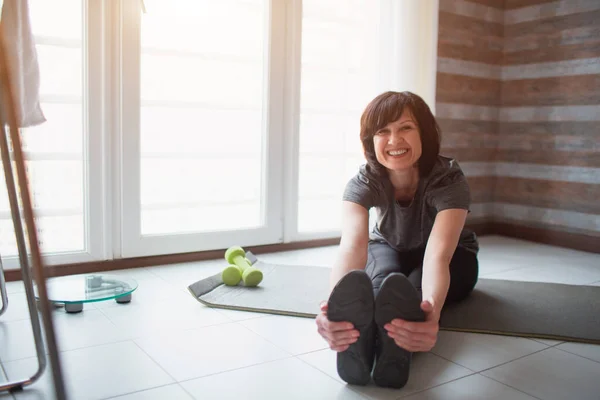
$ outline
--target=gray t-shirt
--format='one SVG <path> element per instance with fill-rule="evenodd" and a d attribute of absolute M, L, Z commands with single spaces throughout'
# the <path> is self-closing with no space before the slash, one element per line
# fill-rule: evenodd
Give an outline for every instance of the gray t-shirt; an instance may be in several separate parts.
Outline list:
<path fill-rule="evenodd" d="M 379 178 L 373 173 L 368 165 L 361 166 L 358 173 L 347 183 L 342 200 L 350 201 L 362 205 L 369 211 L 373 206 L 377 212 L 377 222 L 370 234 L 370 240 L 386 242 L 393 248 L 399 251 L 407 251 L 425 247 L 431 232 L 437 213 L 446 209 L 457 208 L 470 210 L 470 190 L 466 179 L 457 161 L 440 155 L 428 177 L 419 180 L 418 188 L 412 202 L 408 205 L 402 205 L 395 200 L 393 187 L 389 179 L 385 178 L 378 187 L 376 183 Z M 479 248 L 474 232 L 463 228 L 458 246 L 477 254 Z"/>

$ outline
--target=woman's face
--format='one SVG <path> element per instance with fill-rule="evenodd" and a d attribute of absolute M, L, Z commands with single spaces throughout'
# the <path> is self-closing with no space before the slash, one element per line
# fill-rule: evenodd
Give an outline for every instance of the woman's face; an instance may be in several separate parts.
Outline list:
<path fill-rule="evenodd" d="M 400 118 L 396 121 L 390 123 L 375 133 L 373 138 L 376 157 L 379 163 L 389 170 L 402 170 L 412 168 L 419 159 L 422 153 L 422 148 L 419 130 L 416 121 L 407 107 Z"/>

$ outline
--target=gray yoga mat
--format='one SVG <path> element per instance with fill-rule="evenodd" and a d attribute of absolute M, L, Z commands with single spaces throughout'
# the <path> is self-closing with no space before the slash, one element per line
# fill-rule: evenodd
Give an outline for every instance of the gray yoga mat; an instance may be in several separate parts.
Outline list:
<path fill-rule="evenodd" d="M 480 279 L 471 295 L 461 302 L 449 305 L 443 310 L 439 328 L 446 330 L 542 338 L 600 344 L 600 287 L 484 279 Z M 330 269 L 325 267 L 274 264 L 258 261 L 253 265 L 263 271 L 264 279 L 258 287 L 250 288 L 242 285 L 231 287 L 222 284 L 220 273 L 191 284 L 188 289 L 197 300 L 210 307 L 303 317 L 314 318 L 319 311 L 319 301 L 327 299 Z"/>

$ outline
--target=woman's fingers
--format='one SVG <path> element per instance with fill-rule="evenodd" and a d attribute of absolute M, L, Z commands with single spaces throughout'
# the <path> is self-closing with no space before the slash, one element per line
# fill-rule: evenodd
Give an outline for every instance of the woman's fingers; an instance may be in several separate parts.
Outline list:
<path fill-rule="evenodd" d="M 350 332 L 344 332 L 343 334 L 337 333 L 338 334 L 325 331 L 322 331 L 321 334 L 327 342 L 331 349 L 338 351 L 345 351 L 349 346 L 349 345 L 354 343 L 358 340 L 358 336 Z M 338 350 L 342 348 L 343 346 L 345 350 Z"/>
<path fill-rule="evenodd" d="M 342 352 L 347 350 L 351 344 L 357 342 L 359 335 L 359 331 L 354 328 L 353 324 L 346 322 L 336 322 L 330 321 L 327 317 L 327 311 L 328 309 L 326 300 L 320 303 L 321 314 L 317 315 L 316 322 L 318 332 L 326 341 L 329 345 L 331 349 L 338 352 Z"/>
<path fill-rule="evenodd" d="M 421 322 L 414 322 L 406 321 L 398 319 L 394 319 L 389 323 L 385 325 L 386 329 L 391 330 L 400 330 L 408 331 L 414 333 L 436 333 L 440 330 L 438 324 L 429 321 Z"/>
<path fill-rule="evenodd" d="M 337 346 L 335 347 L 349 345 L 356 342 L 357 340 L 357 338 L 351 337 L 353 338 L 335 339 L 331 342 L 331 346 Z"/>
<path fill-rule="evenodd" d="M 407 340 L 419 341 L 426 342 L 436 341 L 438 331 L 434 329 L 433 330 L 421 331 L 417 332 L 408 330 L 403 327 L 400 327 L 390 324 L 385 325 L 385 329 L 390 333 L 396 337 L 401 337 Z"/>
<path fill-rule="evenodd" d="M 409 338 L 389 333 L 388 336 L 395 340 L 395 341 L 404 343 L 405 344 L 413 346 L 417 346 L 428 345 L 430 342 L 426 340 L 423 340 L 419 338 Z"/>
<path fill-rule="evenodd" d="M 326 341 L 329 344 L 330 348 L 336 351 L 344 351 L 353 343 L 358 339 L 359 331 L 353 328 L 352 324 L 345 322 L 330 322 L 325 315 L 322 314 L 317 317 L 316 322 L 318 328 L 318 332 Z"/>
<path fill-rule="evenodd" d="M 437 335 L 421 334 L 416 334 L 404 332 L 400 331 L 401 332 L 388 332 L 392 337 L 396 338 L 400 338 L 406 341 L 418 343 L 424 343 L 428 344 L 433 343 L 437 340 Z"/>
<path fill-rule="evenodd" d="M 408 351 L 413 352 L 428 351 L 426 346 L 421 343 L 407 342 L 400 339 L 395 339 L 395 343 L 400 347 Z"/>
<path fill-rule="evenodd" d="M 421 351 L 428 351 L 432 349 L 435 344 L 436 340 L 431 338 L 427 337 L 420 339 L 419 338 L 415 339 L 408 338 L 390 333 L 389 332 L 389 336 L 394 339 L 394 340 L 398 346 L 412 352 Z"/>
<path fill-rule="evenodd" d="M 397 342 L 403 344 L 412 348 L 416 347 L 428 350 L 432 348 L 435 344 L 437 340 L 437 334 L 425 333 L 416 333 L 408 331 L 401 329 L 391 329 L 386 333 Z"/>
<path fill-rule="evenodd" d="M 352 324 L 348 322 L 333 322 L 327 319 L 324 323 L 324 328 L 328 330 L 329 331 L 334 332 L 351 330 L 354 328 L 353 324 Z"/>
<path fill-rule="evenodd" d="M 337 352 L 341 352 L 346 351 L 349 347 L 349 345 L 345 345 L 343 346 L 335 347 L 331 347 L 331 349 Z"/>
<path fill-rule="evenodd" d="M 332 332 L 322 327 L 317 330 L 328 342 L 337 342 L 341 340 L 356 338 L 359 336 L 358 331 L 354 330 L 340 331 L 336 332 Z"/>

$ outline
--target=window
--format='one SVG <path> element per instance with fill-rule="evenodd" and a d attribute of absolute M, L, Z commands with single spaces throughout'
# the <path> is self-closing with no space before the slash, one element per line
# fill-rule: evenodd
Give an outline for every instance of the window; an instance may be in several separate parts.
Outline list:
<path fill-rule="evenodd" d="M 140 14 L 139 9 L 126 10 L 125 14 L 141 20 L 139 31 L 125 31 L 124 46 L 142 55 L 138 58 L 124 54 L 123 60 L 131 69 L 124 73 L 125 79 L 140 80 L 139 88 L 124 88 L 124 98 L 131 100 L 124 104 L 124 117 L 127 121 L 123 131 L 124 157 L 135 161 L 124 174 L 125 179 L 123 212 L 131 216 L 123 227 L 123 253 L 133 255 L 199 250 L 228 246 L 238 242 L 259 244 L 278 241 L 281 236 L 280 212 L 274 203 L 279 203 L 275 181 L 267 166 L 275 164 L 276 145 L 275 134 L 268 128 L 276 116 L 272 112 L 268 78 L 273 68 L 273 58 L 268 46 L 272 23 L 270 2 L 261 0 L 182 0 L 167 2 L 158 0 L 145 2 L 146 13 Z"/>
<path fill-rule="evenodd" d="M 263 119 L 265 104 L 263 97 L 265 60 L 264 54 L 264 5 L 261 0 L 241 2 L 228 0 L 216 2 L 190 0 L 169 1 L 146 1 L 147 14 L 141 16 L 141 100 L 140 137 L 141 159 L 141 235 L 172 234 L 242 229 L 260 227 L 263 218 L 261 206 L 262 166 L 264 142 Z"/>
<path fill-rule="evenodd" d="M 41 104 L 47 122 L 38 126 L 23 129 L 21 134 L 28 175 L 32 188 L 32 200 L 35 211 L 41 252 L 55 254 L 87 251 L 86 236 L 86 205 L 84 193 L 86 185 L 86 166 L 84 162 L 86 134 L 84 119 L 84 48 L 82 22 L 82 4 L 77 1 L 32 1 L 30 2 L 30 16 L 40 68 L 40 92 Z M 0 252 L 3 257 L 16 256 L 17 249 L 9 203 L 5 183 L 0 186 Z M 50 16 L 55 14 L 59 9 L 64 20 L 59 24 Z"/>
<path fill-rule="evenodd" d="M 30 0 L 31 18 L 40 61 L 42 106 L 48 122 L 22 131 L 43 254 L 48 264 L 217 249 L 237 244 L 248 246 L 339 235 L 339 207 L 344 186 L 364 160 L 359 135 L 359 118 L 368 101 L 398 80 L 396 64 L 388 63 L 400 41 L 393 28 L 394 15 L 402 14 L 391 0 L 347 0 L 341 8 L 339 0 L 118 0 L 111 2 L 64 0 Z M 7 196 L 0 194 L 0 253 L 9 258 L 16 254 Z"/>
<path fill-rule="evenodd" d="M 368 101 L 378 94 L 379 62 L 379 45 L 378 32 L 379 8 L 377 2 L 366 0 L 355 0 L 340 8 L 336 0 L 304 0 L 302 18 L 301 80 L 299 120 L 299 175 L 297 232 L 302 233 L 328 232 L 339 236 L 340 218 L 340 204 L 345 184 L 357 171 L 359 165 L 365 162 L 359 137 L 361 114 Z"/>

